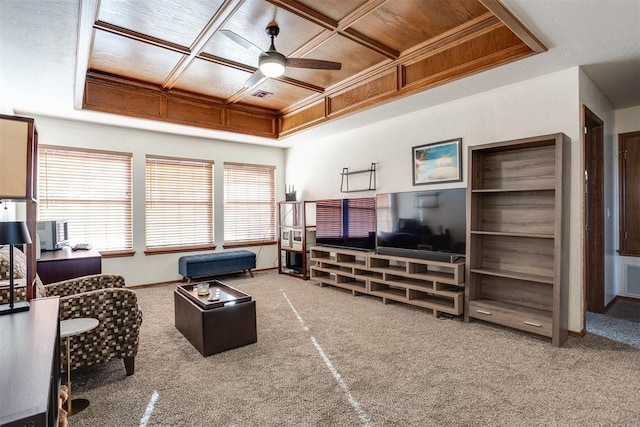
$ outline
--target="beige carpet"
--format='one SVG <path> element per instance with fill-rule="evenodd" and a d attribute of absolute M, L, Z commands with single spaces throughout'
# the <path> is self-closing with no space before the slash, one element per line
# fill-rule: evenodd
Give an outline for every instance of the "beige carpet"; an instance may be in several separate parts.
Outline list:
<path fill-rule="evenodd" d="M 126 378 L 122 361 L 74 372 L 74 397 L 86 397 L 92 402 L 88 409 L 70 418 L 70 426 L 368 426 L 519 426 L 542 425 L 583 426 L 640 425 L 640 349 L 590 334 L 583 339 L 571 338 L 563 348 L 553 348 L 548 340 L 479 322 L 465 323 L 458 319 L 436 320 L 429 311 L 415 309 L 401 304 L 383 305 L 378 297 L 354 296 L 344 291 L 265 271 L 251 278 L 240 275 L 226 277 L 224 281 L 253 295 L 257 303 L 258 343 L 205 358 L 174 328 L 173 285 L 136 290 L 144 315 L 135 375 Z"/>

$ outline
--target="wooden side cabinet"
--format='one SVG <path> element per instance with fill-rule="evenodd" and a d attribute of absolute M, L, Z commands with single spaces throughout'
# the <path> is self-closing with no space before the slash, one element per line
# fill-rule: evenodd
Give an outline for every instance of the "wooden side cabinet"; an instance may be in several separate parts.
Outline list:
<path fill-rule="evenodd" d="M 99 252 L 94 250 L 86 251 L 79 250 L 73 252 L 68 246 L 58 250 L 42 252 L 41 257 L 37 262 L 37 271 L 43 283 L 48 284 L 84 276 L 101 273 L 101 256 Z"/>
<path fill-rule="evenodd" d="M 0 317 L 0 340 L 4 343 L 0 350 L 0 382 L 2 389 L 2 403 L 0 407 L 0 426 L 17 426 L 52 427 L 58 426 L 58 401 L 60 382 L 60 347 L 58 314 L 59 308 L 59 297 L 32 299 L 30 310 Z"/>
<path fill-rule="evenodd" d="M 568 233 L 569 139 L 564 133 L 469 147 L 469 184 L 467 190 L 467 285 L 465 291 L 465 320 L 478 319 L 549 337 L 556 346 L 562 345 L 568 336 Z"/>

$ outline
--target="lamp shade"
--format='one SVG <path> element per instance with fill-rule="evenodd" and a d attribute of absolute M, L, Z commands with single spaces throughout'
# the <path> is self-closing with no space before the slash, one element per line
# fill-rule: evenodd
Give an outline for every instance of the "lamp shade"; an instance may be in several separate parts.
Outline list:
<path fill-rule="evenodd" d="M 26 223 L 21 221 L 9 221 L 7 222 L 0 222 L 0 244 L 12 244 L 10 245 L 28 244 L 32 243 Z"/>

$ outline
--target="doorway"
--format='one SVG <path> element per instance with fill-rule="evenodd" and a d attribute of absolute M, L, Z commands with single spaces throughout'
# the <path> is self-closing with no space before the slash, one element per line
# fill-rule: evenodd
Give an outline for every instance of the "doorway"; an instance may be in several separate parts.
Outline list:
<path fill-rule="evenodd" d="M 583 106 L 584 151 L 585 155 L 584 186 L 584 243 L 584 284 L 586 304 L 586 311 L 597 313 L 604 313 L 605 309 L 604 296 L 604 254 L 605 249 L 604 234 L 604 122 L 585 106 Z"/>

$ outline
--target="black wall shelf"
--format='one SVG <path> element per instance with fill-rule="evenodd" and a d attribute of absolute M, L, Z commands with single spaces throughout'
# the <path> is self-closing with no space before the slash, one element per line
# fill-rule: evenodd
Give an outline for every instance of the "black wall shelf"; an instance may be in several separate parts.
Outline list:
<path fill-rule="evenodd" d="M 346 193 L 368 191 L 376 190 L 376 163 L 372 162 L 369 169 L 350 171 L 348 167 L 343 168 L 341 175 L 341 192 Z M 352 189 L 349 188 L 349 175 L 366 174 L 364 173 L 369 173 L 369 183 L 368 188 L 364 188 Z"/>

